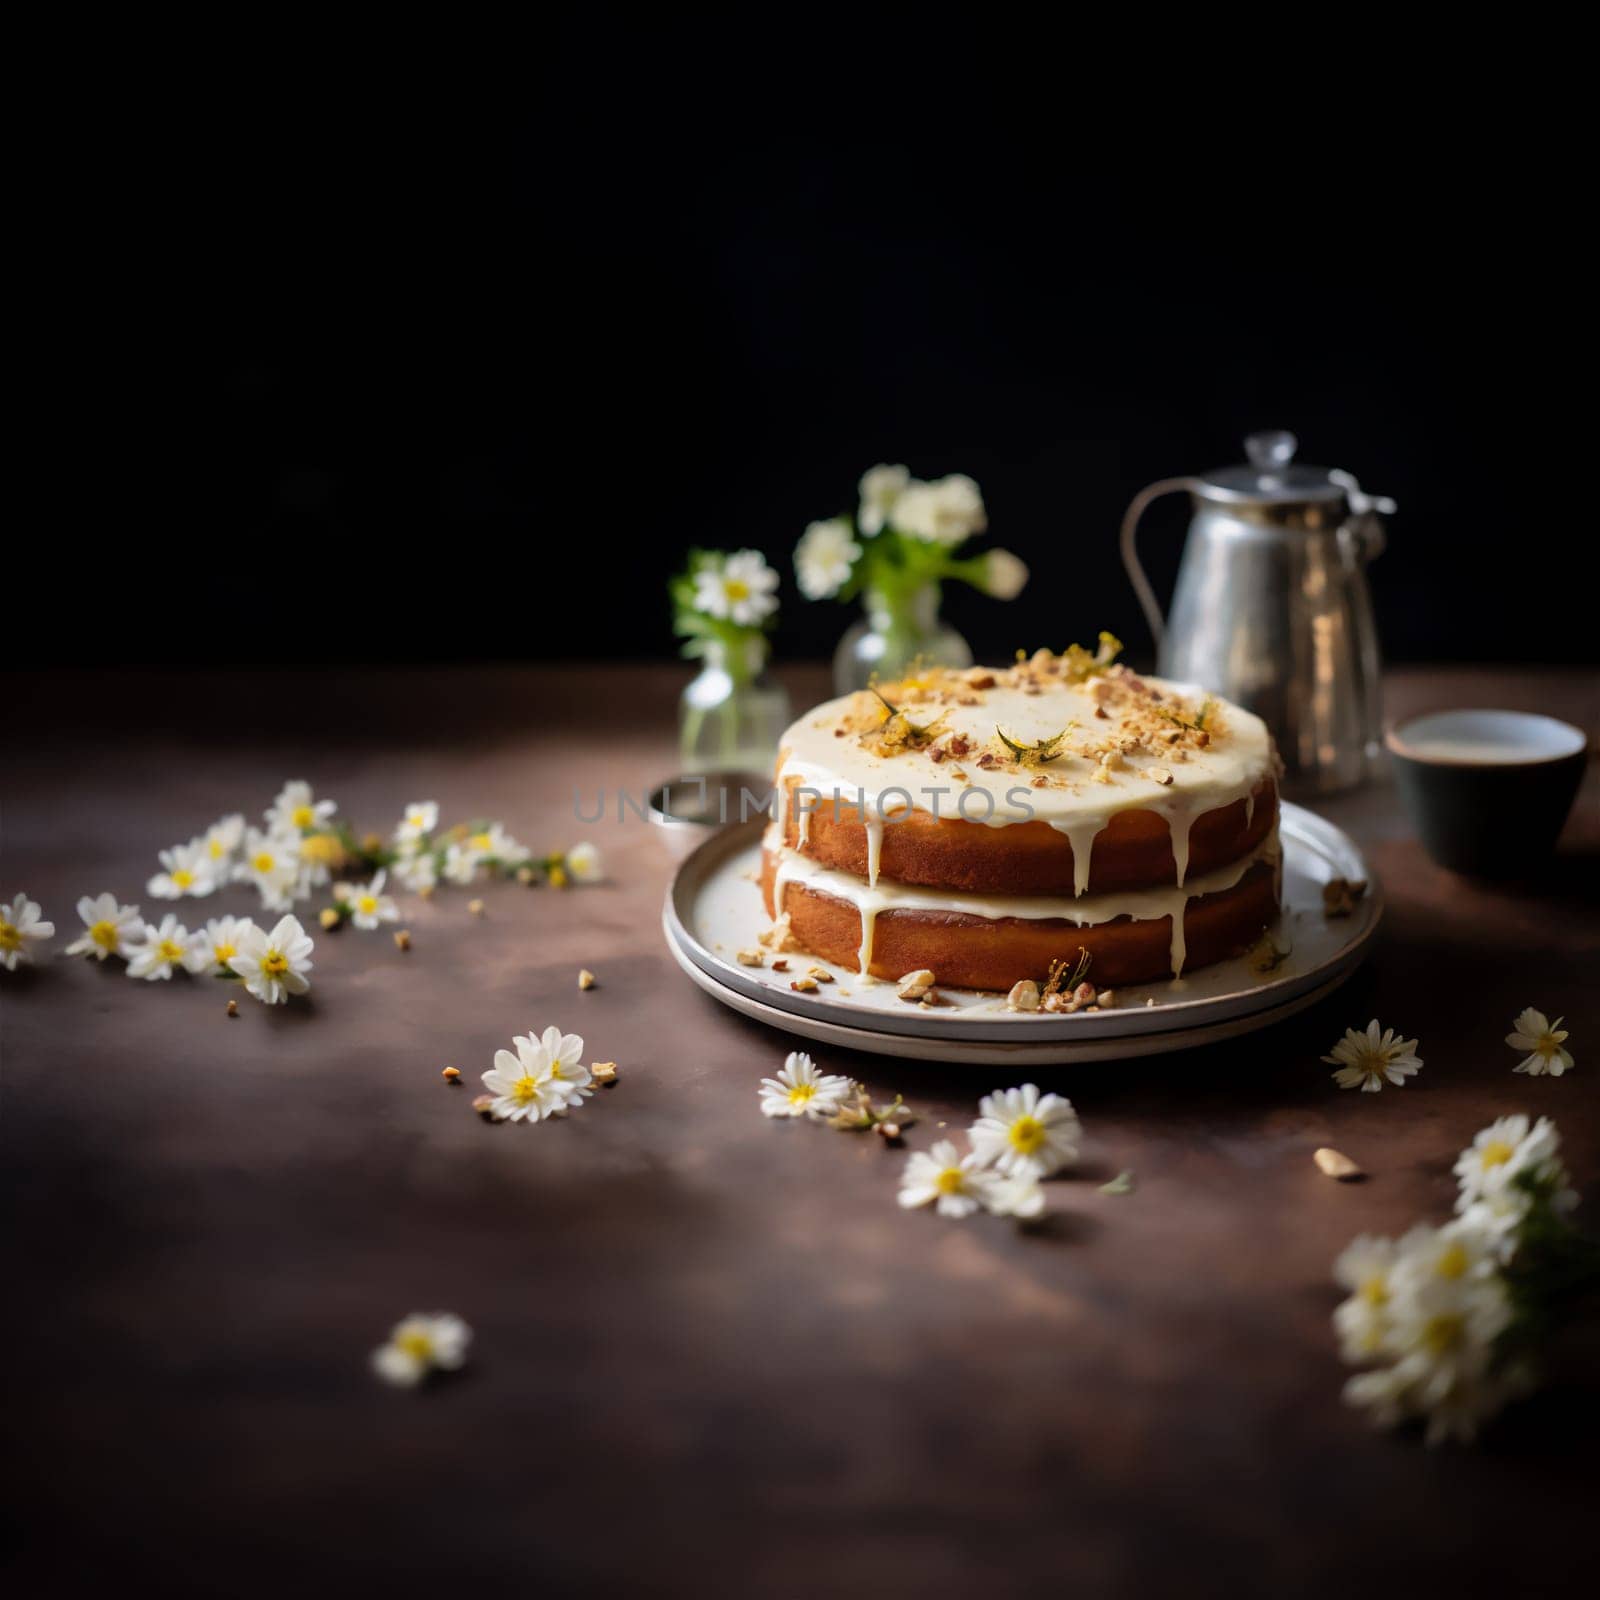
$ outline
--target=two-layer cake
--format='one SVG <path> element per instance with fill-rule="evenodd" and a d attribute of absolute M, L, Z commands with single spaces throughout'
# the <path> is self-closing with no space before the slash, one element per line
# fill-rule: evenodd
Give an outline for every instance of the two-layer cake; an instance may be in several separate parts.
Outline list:
<path fill-rule="evenodd" d="M 799 947 L 844 967 L 889 978 L 928 968 L 942 985 L 1001 991 L 1087 953 L 1099 986 L 1163 978 L 1231 956 L 1255 943 L 1278 913 L 1277 756 L 1261 720 L 1222 700 L 1110 664 L 1107 647 L 1094 655 L 1075 647 L 1060 656 L 1044 651 L 1007 669 L 940 670 L 825 703 L 795 723 L 784 736 L 777 769 L 774 819 L 765 838 L 762 886 L 769 910 Z"/>

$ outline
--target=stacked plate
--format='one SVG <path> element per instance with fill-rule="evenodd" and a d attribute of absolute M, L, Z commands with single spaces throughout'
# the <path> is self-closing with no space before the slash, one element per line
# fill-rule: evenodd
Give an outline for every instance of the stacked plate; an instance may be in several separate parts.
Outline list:
<path fill-rule="evenodd" d="M 905 1057 L 977 1064 L 1049 1064 L 1148 1055 L 1205 1044 L 1262 1028 L 1313 1004 L 1344 981 L 1360 963 L 1382 916 L 1381 894 L 1359 850 L 1343 831 L 1302 808 L 1284 803 L 1280 821 L 1283 861 L 1283 918 L 1257 951 L 1174 980 L 1119 989 L 1114 1009 L 1070 1014 L 1010 1012 L 1000 996 L 944 991 L 944 1004 L 932 1009 L 899 1001 L 893 983 L 862 979 L 852 970 L 829 968 L 835 980 L 803 994 L 789 985 L 809 968 L 828 965 L 791 951 L 786 971 L 742 965 L 737 959 L 769 926 L 757 880 L 763 817 L 714 835 L 681 863 L 666 897 L 662 918 L 668 945 L 688 976 L 718 1001 L 775 1027 L 839 1047 Z M 1324 910 L 1323 885 L 1334 878 L 1368 884 L 1349 917 L 1329 918 Z"/>

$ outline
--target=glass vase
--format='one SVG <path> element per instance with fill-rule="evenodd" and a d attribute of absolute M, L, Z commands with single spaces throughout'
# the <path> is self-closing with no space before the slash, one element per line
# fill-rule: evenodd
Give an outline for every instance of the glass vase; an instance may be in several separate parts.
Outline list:
<path fill-rule="evenodd" d="M 679 702 L 680 751 L 685 773 L 740 772 L 765 777 L 772 772 L 781 736 L 793 719 L 789 695 L 766 671 L 767 647 L 764 639 L 752 638 L 739 647 L 708 640 L 700 672 L 684 689 Z"/>
<path fill-rule="evenodd" d="M 918 659 L 925 665 L 960 668 L 973 665 L 973 654 L 962 635 L 939 619 L 939 590 L 936 583 L 928 582 L 907 590 L 869 589 L 865 596 L 866 616 L 851 626 L 841 639 L 834 656 L 833 671 L 835 694 L 844 695 L 868 687 L 874 677 L 885 683 L 903 677 Z"/>

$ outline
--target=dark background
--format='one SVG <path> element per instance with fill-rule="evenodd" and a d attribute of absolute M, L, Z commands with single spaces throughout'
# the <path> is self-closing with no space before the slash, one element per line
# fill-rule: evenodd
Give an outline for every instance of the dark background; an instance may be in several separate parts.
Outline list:
<path fill-rule="evenodd" d="M 624 45 L 603 17 L 560 24 L 531 56 L 515 105 L 466 83 L 183 92 L 85 106 L 63 164 L 38 168 L 40 285 L 25 318 L 40 342 L 23 463 L 43 506 L 25 544 L 50 547 L 48 572 L 13 568 L 12 646 L 28 662 L 233 664 L 670 654 L 664 581 L 690 543 L 761 548 L 785 575 L 780 653 L 825 655 L 851 614 L 798 597 L 788 556 L 806 521 L 852 507 L 858 474 L 878 460 L 977 477 L 991 510 L 991 539 L 1024 555 L 1035 581 L 1009 608 L 952 585 L 945 610 L 988 657 L 1115 629 L 1140 656 L 1149 640 L 1114 550 L 1123 505 L 1148 480 L 1237 461 L 1247 430 L 1289 426 L 1309 461 L 1345 467 L 1401 504 L 1372 582 L 1391 659 L 1597 660 L 1591 601 L 1569 567 L 1587 548 L 1564 431 L 1582 356 L 1570 195 L 1557 155 L 1411 149 L 1264 171 L 1252 144 L 1181 170 L 1171 154 L 1138 158 L 1127 135 L 990 71 L 946 39 L 935 61 L 892 64 L 927 100 L 871 92 L 872 46 L 832 58 L 799 47 L 736 70 L 698 51 L 718 25 L 689 22 L 653 38 L 635 26 Z M 1145 542 L 1160 591 L 1169 589 L 1185 512 L 1176 500 L 1150 518 Z"/>

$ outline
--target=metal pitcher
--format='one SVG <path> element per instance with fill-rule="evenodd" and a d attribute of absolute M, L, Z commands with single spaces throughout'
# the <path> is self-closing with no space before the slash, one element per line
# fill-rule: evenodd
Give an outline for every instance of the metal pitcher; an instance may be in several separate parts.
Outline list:
<path fill-rule="evenodd" d="M 1293 463 L 1297 439 L 1285 430 L 1254 434 L 1244 441 L 1249 464 L 1153 483 L 1134 497 L 1122 522 L 1122 557 L 1158 645 L 1159 674 L 1215 691 L 1260 715 L 1273 733 L 1286 767 L 1286 786 L 1300 793 L 1327 793 L 1357 785 L 1375 769 L 1381 750 L 1381 660 L 1364 568 L 1385 546 L 1379 515 L 1395 511 L 1393 500 L 1365 495 L 1349 473 Z M 1155 498 L 1182 490 L 1191 494 L 1192 515 L 1168 621 L 1164 617 L 1135 550 L 1139 517 Z"/>

